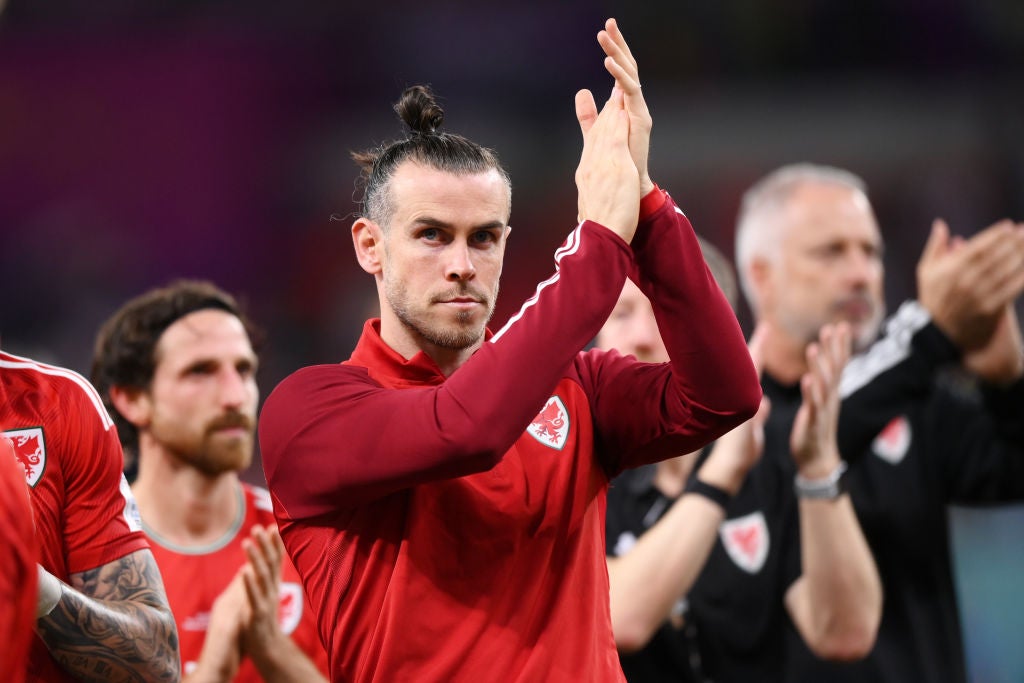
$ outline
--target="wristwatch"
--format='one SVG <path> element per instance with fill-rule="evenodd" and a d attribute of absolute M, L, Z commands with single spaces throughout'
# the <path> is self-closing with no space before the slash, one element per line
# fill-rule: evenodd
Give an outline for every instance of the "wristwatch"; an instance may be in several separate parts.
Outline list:
<path fill-rule="evenodd" d="M 794 487 L 797 497 L 806 499 L 833 500 L 846 492 L 845 475 L 848 468 L 846 461 L 840 461 L 836 468 L 825 478 L 817 479 L 809 479 L 797 474 L 794 481 Z"/>

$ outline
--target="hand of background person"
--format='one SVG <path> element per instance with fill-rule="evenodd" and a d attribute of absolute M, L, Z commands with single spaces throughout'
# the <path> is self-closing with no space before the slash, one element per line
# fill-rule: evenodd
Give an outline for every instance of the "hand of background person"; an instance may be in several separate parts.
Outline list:
<path fill-rule="evenodd" d="M 212 606 L 207 632 L 196 668 L 183 679 L 188 683 L 210 683 L 231 681 L 237 673 L 243 656 L 241 646 L 241 630 L 243 620 L 248 618 L 248 601 L 242 576 L 244 567 L 238 570 L 226 589 L 217 597 Z"/>
<path fill-rule="evenodd" d="M 837 428 L 840 402 L 839 393 L 840 378 L 851 353 L 851 335 L 849 327 L 845 322 L 834 325 L 824 325 L 819 334 L 819 342 L 810 344 L 805 352 L 809 371 L 801 377 L 802 403 L 797 413 L 791 435 L 791 449 L 799 474 L 808 479 L 821 479 L 830 475 L 840 463 L 840 456 L 837 443 Z"/>
<path fill-rule="evenodd" d="M 627 242 L 631 242 L 638 222 L 640 196 L 638 174 L 628 146 L 629 118 L 624 108 L 624 92 L 616 86 L 612 90 L 611 96 L 593 120 L 591 115 L 596 109 L 592 93 L 588 90 L 580 90 L 576 96 L 576 109 L 584 139 L 583 151 L 575 176 L 578 192 L 579 220 L 592 220 L 614 231 Z"/>
<path fill-rule="evenodd" d="M 766 396 L 762 398 L 758 411 L 754 417 L 719 438 L 713 446 L 710 454 L 698 472 L 698 478 L 703 482 L 717 486 L 734 495 L 738 492 L 750 469 L 760 460 L 764 446 L 764 427 L 770 411 L 770 403 Z M 748 345 L 752 361 L 759 376 L 763 368 L 763 351 L 765 340 L 771 332 L 769 324 L 761 321 L 756 327 Z"/>
<path fill-rule="evenodd" d="M 648 172 L 648 162 L 652 119 L 642 93 L 637 64 L 614 18 L 606 20 L 605 29 L 598 33 L 598 41 L 606 55 L 605 67 L 615 80 L 616 85 L 624 92 L 624 105 L 629 118 L 629 150 L 639 174 L 640 192 L 641 197 L 646 196 L 654 187 Z"/>
<path fill-rule="evenodd" d="M 950 237 L 949 227 L 939 218 L 933 224 L 932 230 L 917 267 L 919 302 L 930 314 L 934 322 L 962 351 L 969 352 L 986 345 L 996 329 L 1005 308 L 1024 291 L 1024 227 L 1006 220 L 996 223 L 966 240 Z"/>
<path fill-rule="evenodd" d="M 252 658 L 257 664 L 277 639 L 285 637 L 280 628 L 279 621 L 280 598 L 279 593 L 282 563 L 285 552 L 281 538 L 277 529 L 254 526 L 248 539 L 242 541 L 248 560 L 241 573 L 248 601 L 248 620 L 243 622 L 241 637 L 243 652 Z"/>
<path fill-rule="evenodd" d="M 986 344 L 964 355 L 963 364 L 968 371 L 985 381 L 999 385 L 1009 384 L 1024 376 L 1024 344 L 1019 323 L 1013 303 L 1006 305 L 998 319 L 994 332 Z"/>

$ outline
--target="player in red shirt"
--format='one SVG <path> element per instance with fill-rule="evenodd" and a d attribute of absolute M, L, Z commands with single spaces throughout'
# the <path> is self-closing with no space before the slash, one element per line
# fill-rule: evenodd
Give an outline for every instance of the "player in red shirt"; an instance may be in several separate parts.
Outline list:
<path fill-rule="evenodd" d="M 94 388 L 75 372 L 0 352 L 0 424 L 12 445 L 29 487 L 34 514 L 39 583 L 35 628 L 27 680 L 51 682 L 77 680 L 178 680 L 179 658 L 174 624 L 157 567 L 138 524 L 138 514 L 122 473 L 122 452 L 111 420 Z"/>
<path fill-rule="evenodd" d="M 753 415 L 761 398 L 758 382 L 736 319 L 708 271 L 688 220 L 646 173 L 650 122 L 630 52 L 612 19 L 598 37 L 617 85 L 600 114 L 588 90 L 575 98 L 585 144 L 577 172 L 579 225 L 556 253 L 557 270 L 501 331 L 489 336 L 484 328 L 493 309 L 509 229 L 510 183 L 493 153 L 460 136 L 438 131 L 444 116 L 426 87 L 409 88 L 396 109 L 412 130 L 409 137 L 356 157 L 367 174 L 362 213 L 352 227 L 359 264 L 376 278 L 382 316 L 367 322 L 356 350 L 345 364 L 305 368 L 283 381 L 268 399 L 259 423 L 263 459 L 282 536 L 318 612 L 321 638 L 329 648 L 333 681 L 503 681 L 622 681 L 610 624 L 608 579 L 604 556 L 604 506 L 609 477 L 628 467 L 694 450 Z M 657 366 L 603 351 L 581 352 L 607 318 L 628 275 L 652 298 L 671 361 Z"/>
<path fill-rule="evenodd" d="M 182 667 L 188 681 L 323 681 L 327 660 L 295 568 L 285 557 L 266 490 L 241 483 L 238 473 L 251 463 L 258 396 L 255 376 L 258 362 L 249 335 L 249 323 L 231 296 L 206 282 L 181 281 L 148 292 L 126 303 L 105 323 L 97 338 L 92 377 L 116 420 L 126 450 L 138 453 L 138 478 L 132 485 L 147 536 L 164 577 L 181 644 Z"/>
<path fill-rule="evenodd" d="M 0 519 L 4 520 L 0 528 L 0 577 L 0 650 L 0 681 L 20 683 L 24 680 L 28 662 L 27 658 L 32 639 L 32 629 L 35 617 L 37 572 L 34 545 L 34 533 L 31 506 L 23 468 L 17 459 L 10 439 L 0 435 Z"/>

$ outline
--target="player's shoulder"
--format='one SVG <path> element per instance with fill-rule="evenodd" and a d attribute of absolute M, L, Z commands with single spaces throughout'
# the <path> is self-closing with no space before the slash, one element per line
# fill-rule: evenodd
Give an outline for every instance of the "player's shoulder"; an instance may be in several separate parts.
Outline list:
<path fill-rule="evenodd" d="M 367 368 L 350 364 L 324 364 L 304 367 L 285 377 L 271 392 L 266 399 L 261 417 L 274 414 L 283 409 L 286 413 L 298 405 L 305 405 L 308 401 L 324 394 L 335 396 L 353 393 L 357 395 L 367 389 L 378 389 L 382 386 L 371 377 Z"/>
<path fill-rule="evenodd" d="M 54 417 L 66 418 L 74 414 L 75 407 L 84 412 L 84 416 L 93 413 L 105 429 L 111 427 L 113 423 L 103 404 L 100 395 L 86 378 L 70 369 L 33 360 L 0 351 L 0 383 L 8 395 L 19 397 L 14 403 L 18 412 L 25 416 Z"/>
<path fill-rule="evenodd" d="M 347 363 L 322 364 L 303 367 L 290 374 L 278 384 L 278 390 L 282 387 L 306 386 L 326 383 L 345 382 L 366 382 L 373 383 L 367 368 L 363 366 L 345 362 Z"/>

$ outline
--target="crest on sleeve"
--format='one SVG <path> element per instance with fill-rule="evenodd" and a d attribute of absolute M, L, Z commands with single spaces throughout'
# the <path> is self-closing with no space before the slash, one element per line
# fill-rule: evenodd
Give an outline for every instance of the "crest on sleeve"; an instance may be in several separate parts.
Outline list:
<path fill-rule="evenodd" d="M 750 514 L 723 522 L 719 529 L 720 538 L 730 558 L 739 568 L 750 574 L 757 574 L 763 567 L 769 551 L 770 541 L 766 520 L 761 510 Z"/>
<path fill-rule="evenodd" d="M 568 412 L 562 400 L 557 396 L 552 396 L 527 428 L 527 432 L 542 444 L 556 450 L 562 450 L 567 442 L 570 424 Z"/>
<path fill-rule="evenodd" d="M 872 451 L 879 457 L 889 463 L 895 465 L 901 462 L 908 452 L 912 437 L 912 432 L 909 421 L 906 416 L 900 416 L 893 419 L 876 437 L 872 443 Z"/>
<path fill-rule="evenodd" d="M 302 617 L 304 599 L 301 585 L 294 582 L 281 582 L 279 589 L 279 600 L 278 621 L 282 632 L 286 635 L 290 635 L 297 627 Z"/>
<path fill-rule="evenodd" d="M 16 460 L 23 466 L 28 486 L 35 487 L 46 467 L 46 448 L 43 427 L 33 427 L 31 428 L 19 429 L 4 431 L 2 436 L 8 439 L 12 447 Z"/>

